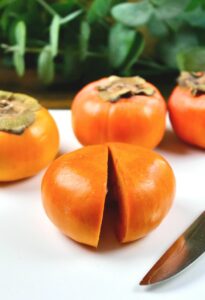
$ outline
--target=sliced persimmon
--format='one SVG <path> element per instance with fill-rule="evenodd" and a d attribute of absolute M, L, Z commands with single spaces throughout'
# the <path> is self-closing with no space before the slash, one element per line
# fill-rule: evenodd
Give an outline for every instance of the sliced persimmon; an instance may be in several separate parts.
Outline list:
<path fill-rule="evenodd" d="M 117 232 L 120 242 L 128 242 L 136 240 L 144 236 L 158 225 L 167 213 L 171 206 L 175 190 L 175 180 L 173 172 L 168 163 L 158 154 L 152 151 L 139 147 L 127 144 L 115 143 L 109 145 L 109 147 L 112 159 L 112 178 L 117 182 L 112 186 L 115 190 L 114 194 L 118 202 L 118 207 Z"/>
<path fill-rule="evenodd" d="M 48 216 L 51 220 L 62 232 L 76 241 L 96 247 L 98 245 L 104 212 L 105 202 L 110 201 L 114 203 L 117 211 L 116 223 L 118 231 L 117 234 L 120 242 L 128 242 L 136 240 L 144 236 L 158 225 L 162 220 L 168 211 L 172 203 L 175 187 L 175 182 L 174 175 L 170 166 L 161 156 L 154 152 L 143 148 L 127 144 L 114 143 L 103 145 L 88 146 L 76 151 L 64 155 L 51 164 L 44 177 L 42 184 L 43 203 Z"/>
<path fill-rule="evenodd" d="M 89 146 L 73 152 L 64 155 L 57 159 L 50 167 L 45 175 L 42 185 L 43 203 L 48 216 L 57 227 L 66 235 L 79 242 L 97 247 L 99 239 L 107 190 L 107 180 L 108 150 L 107 146 L 103 145 Z"/>

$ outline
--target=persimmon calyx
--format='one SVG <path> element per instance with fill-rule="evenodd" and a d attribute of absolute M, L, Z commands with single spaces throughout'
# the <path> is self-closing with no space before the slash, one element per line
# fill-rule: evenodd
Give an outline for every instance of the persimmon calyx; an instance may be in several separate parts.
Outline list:
<path fill-rule="evenodd" d="M 20 135 L 34 122 L 36 117 L 35 112 L 39 110 L 41 106 L 38 101 L 33 98 L 23 94 L 17 94 L 9 92 L 4 91 L 0 91 L 0 131 L 3 131 L 11 133 Z"/>
<path fill-rule="evenodd" d="M 187 72 L 183 71 L 179 77 L 178 80 L 178 84 L 183 87 L 189 88 L 193 96 L 196 96 L 201 94 L 205 94 L 205 72 Z"/>
<path fill-rule="evenodd" d="M 102 99 L 106 100 L 104 101 L 116 102 L 121 98 L 129 98 L 136 95 L 143 95 L 150 96 L 154 94 L 155 90 L 152 88 L 146 85 L 146 81 L 142 78 L 138 76 L 132 77 L 126 77 L 110 76 L 107 81 L 107 82 L 98 86 L 97 88 Z"/>

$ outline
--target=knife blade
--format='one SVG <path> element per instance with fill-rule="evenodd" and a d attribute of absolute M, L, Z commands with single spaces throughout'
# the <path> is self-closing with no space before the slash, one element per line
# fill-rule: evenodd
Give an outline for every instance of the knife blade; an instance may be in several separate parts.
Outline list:
<path fill-rule="evenodd" d="M 170 278 L 174 276 L 179 273 L 194 262 L 198 258 L 204 253 L 205 249 L 205 210 L 186 230 L 171 246 L 161 257 L 153 266 L 150 270 L 141 281 L 139 284 L 142 285 L 148 285 L 161 282 Z"/>

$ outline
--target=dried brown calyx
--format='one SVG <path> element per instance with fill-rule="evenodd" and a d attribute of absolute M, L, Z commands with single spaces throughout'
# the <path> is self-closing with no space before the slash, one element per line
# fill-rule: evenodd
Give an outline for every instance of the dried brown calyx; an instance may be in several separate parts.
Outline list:
<path fill-rule="evenodd" d="M 121 98 L 129 98 L 136 95 L 143 95 L 150 96 L 154 94 L 155 90 L 152 88 L 146 85 L 146 81 L 142 78 L 138 76 L 132 77 L 126 77 L 110 76 L 106 82 L 106 83 L 102 84 L 97 87 L 98 90 L 100 95 L 105 101 L 116 102 Z"/>
<path fill-rule="evenodd" d="M 29 127 L 35 120 L 35 112 L 39 110 L 41 106 L 39 104 L 35 99 L 26 95 L 22 94 L 15 94 L 10 92 L 0 91 L 0 131 L 3 131 L 19 135 L 23 133 L 27 127 Z"/>
<path fill-rule="evenodd" d="M 197 96 L 204 94 L 205 94 L 205 72 L 187 72 L 183 71 L 178 79 L 178 84 L 183 87 L 189 88 L 192 94 L 192 95 Z"/>

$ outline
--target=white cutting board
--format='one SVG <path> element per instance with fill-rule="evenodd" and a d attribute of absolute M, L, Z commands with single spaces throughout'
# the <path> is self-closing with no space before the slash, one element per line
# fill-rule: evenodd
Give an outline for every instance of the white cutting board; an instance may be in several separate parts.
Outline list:
<path fill-rule="evenodd" d="M 163 142 L 157 150 L 169 161 L 173 168 L 177 179 L 177 192 L 174 204 L 170 212 L 160 226 L 146 237 L 137 242 L 122 246 L 117 242 L 110 228 L 109 222 L 104 226 L 102 239 L 98 250 L 93 250 L 76 243 L 62 235 L 47 218 L 41 204 L 40 184 L 44 171 L 32 178 L 11 184 L 0 184 L 0 299 L 5 300 L 62 300 L 66 299 L 77 300 L 104 300 L 111 299 L 122 300 L 186 299 L 205 299 L 205 256 L 201 257 L 194 265 L 179 276 L 162 285 L 149 288 L 142 287 L 137 284 L 153 264 L 163 253 L 167 248 L 205 208 L 205 152 L 187 146 L 179 141 L 169 128 Z M 80 147 L 72 132 L 70 112 L 66 110 L 51 111 L 59 127 L 61 136 L 61 153 L 67 152 Z"/>

